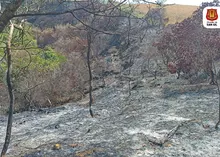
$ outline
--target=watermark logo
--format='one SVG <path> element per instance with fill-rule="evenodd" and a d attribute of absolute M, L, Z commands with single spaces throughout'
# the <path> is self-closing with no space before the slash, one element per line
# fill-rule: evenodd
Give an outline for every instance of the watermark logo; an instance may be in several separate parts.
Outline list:
<path fill-rule="evenodd" d="M 210 8 L 212 9 L 207 9 L 206 19 L 210 21 L 214 21 L 218 19 L 218 16 L 217 9 Z"/>
<path fill-rule="evenodd" d="M 207 28 L 220 28 L 220 16 L 219 18 L 220 11 L 220 7 L 205 7 L 203 10 L 203 26 Z"/>

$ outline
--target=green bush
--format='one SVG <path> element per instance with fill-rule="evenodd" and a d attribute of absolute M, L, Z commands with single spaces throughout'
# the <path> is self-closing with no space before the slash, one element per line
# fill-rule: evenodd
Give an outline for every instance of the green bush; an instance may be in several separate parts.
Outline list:
<path fill-rule="evenodd" d="M 19 79 L 19 77 L 23 76 L 31 70 L 36 70 L 40 72 L 45 72 L 53 70 L 59 67 L 62 62 L 65 62 L 65 57 L 50 47 L 49 46 L 44 48 L 43 49 L 38 47 L 37 42 L 34 35 L 33 34 L 31 27 L 27 26 L 26 27 L 24 32 L 22 32 L 16 29 L 13 35 L 12 46 L 12 68 L 13 66 L 12 73 L 13 79 L 15 80 Z M 0 47 L 0 55 L 1 59 L 4 56 L 6 44 L 5 43 L 7 42 L 8 34 L 6 33 L 1 33 L 0 36 L 0 40 L 1 42 Z M 4 58 L 0 64 L 0 82 L 4 82 L 6 69 L 7 68 L 5 59 Z M 7 29 L 6 32 L 8 31 Z"/>

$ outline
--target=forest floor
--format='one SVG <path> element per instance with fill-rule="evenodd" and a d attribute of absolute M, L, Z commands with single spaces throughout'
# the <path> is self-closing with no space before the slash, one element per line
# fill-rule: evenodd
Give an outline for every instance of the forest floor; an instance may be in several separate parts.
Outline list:
<path fill-rule="evenodd" d="M 60 107 L 29 112 L 25 112 L 14 114 L 14 119 L 11 143 L 8 152 L 8 157 L 24 157 L 68 157 L 72 156 L 79 157 L 158 157 L 220 157 L 220 131 L 214 129 L 215 125 L 218 120 L 218 96 L 216 87 L 204 84 L 192 85 L 187 85 L 186 81 L 169 78 L 160 78 L 156 80 L 152 78 L 143 79 L 141 84 L 131 91 L 129 98 L 126 84 L 119 88 L 113 86 L 100 89 L 94 92 L 95 102 L 92 108 L 96 117 L 91 118 L 87 106 L 88 102 L 88 98 L 76 103 L 70 103 Z M 0 116 L 0 147 L 1 149 L 4 141 L 7 116 Z M 161 146 L 153 142 L 164 138 L 164 137 L 178 126 L 180 126 L 169 140 Z M 56 147 L 53 145 L 60 144 Z"/>

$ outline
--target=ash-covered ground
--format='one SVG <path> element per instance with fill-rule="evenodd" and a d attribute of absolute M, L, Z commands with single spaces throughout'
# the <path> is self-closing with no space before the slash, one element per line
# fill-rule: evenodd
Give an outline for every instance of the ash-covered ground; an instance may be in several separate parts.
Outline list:
<path fill-rule="evenodd" d="M 117 82 L 114 85 L 94 91 L 95 102 L 92 107 L 95 117 L 91 119 L 88 109 L 88 97 L 77 103 L 70 103 L 60 107 L 29 112 L 25 112 L 14 114 L 14 118 L 12 138 L 7 157 L 18 157 L 22 156 L 29 157 L 101 157 L 196 157 L 220 157 L 220 131 L 214 129 L 215 125 L 218 120 L 218 96 L 216 87 L 204 84 L 196 85 L 186 85 L 184 81 L 165 78 L 155 80 L 150 78 L 139 81 L 129 94 L 126 83 L 116 86 Z M 152 142 L 148 139 L 161 139 L 174 128 L 183 122 L 188 120 L 192 120 L 179 128 L 171 138 L 164 145 L 158 145 Z M 0 147 L 1 149 L 4 141 L 7 116 L 0 116 Z M 61 148 L 54 150 L 54 144 L 60 144 Z"/>

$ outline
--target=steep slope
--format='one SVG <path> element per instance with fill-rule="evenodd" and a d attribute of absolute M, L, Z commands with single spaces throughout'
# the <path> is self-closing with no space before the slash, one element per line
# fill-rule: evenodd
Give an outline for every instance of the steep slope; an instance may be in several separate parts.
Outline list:
<path fill-rule="evenodd" d="M 29 112 L 19 113 L 14 115 L 14 126 L 12 136 L 12 140 L 7 157 L 21 156 L 28 157 L 40 157 L 44 156 L 53 157 L 67 157 L 71 156 L 78 157 L 140 157 L 159 157 L 184 156 L 188 157 L 192 156 L 197 157 L 220 157 L 219 146 L 219 141 L 220 132 L 213 130 L 217 115 L 216 111 L 218 96 L 214 90 L 207 88 L 192 92 L 192 87 L 184 85 L 184 82 L 176 82 L 176 79 L 171 77 L 164 77 L 156 82 L 162 86 L 152 87 L 147 86 L 153 82 L 152 78 L 144 78 L 139 88 L 132 90 L 130 98 L 125 88 L 118 88 L 114 87 L 101 89 L 94 92 L 96 99 L 93 109 L 95 114 L 94 119 L 89 116 L 88 108 L 82 107 L 87 104 L 89 98 L 77 103 L 71 103 L 58 108 L 46 109 L 36 112 Z M 196 119 L 180 127 L 174 136 L 162 147 L 150 142 L 153 138 L 159 140 L 181 123 L 192 119 Z M 0 116 L 0 146 L 4 140 L 6 117 Z M 61 144 L 61 149 L 55 150 L 53 148 L 56 143 Z M 167 85 L 168 81 L 173 83 L 173 85 Z M 175 90 L 171 89 L 176 85 Z M 185 92 L 182 91 L 184 86 Z"/>

